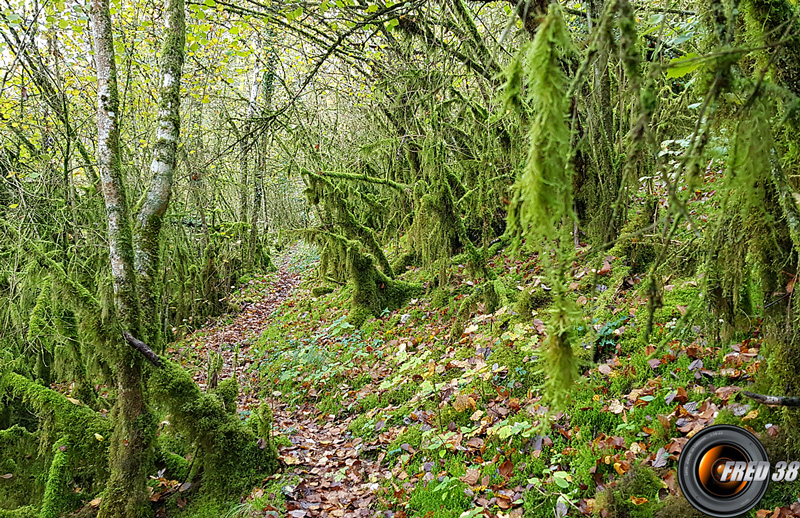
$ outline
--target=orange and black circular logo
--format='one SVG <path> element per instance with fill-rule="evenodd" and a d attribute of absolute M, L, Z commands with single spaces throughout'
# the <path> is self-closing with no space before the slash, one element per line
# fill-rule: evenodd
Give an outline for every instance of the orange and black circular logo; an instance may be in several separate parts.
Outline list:
<path fill-rule="evenodd" d="M 699 432 L 688 441 L 681 454 L 678 469 L 678 481 L 684 496 L 698 510 L 716 518 L 731 518 L 747 512 L 759 502 L 766 492 L 770 478 L 770 464 L 764 447 L 754 435 L 745 429 L 728 425 L 713 425 Z"/>

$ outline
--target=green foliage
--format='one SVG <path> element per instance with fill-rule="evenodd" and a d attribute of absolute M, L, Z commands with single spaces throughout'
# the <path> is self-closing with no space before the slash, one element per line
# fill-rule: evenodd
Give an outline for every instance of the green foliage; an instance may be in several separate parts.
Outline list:
<path fill-rule="evenodd" d="M 658 493 L 664 484 L 651 468 L 644 466 L 635 466 L 621 479 L 615 487 L 610 487 L 599 493 L 596 499 L 594 508 L 595 516 L 607 516 L 611 518 L 650 518 L 661 505 L 658 498 Z M 637 505 L 631 498 L 647 498 L 646 502 Z"/>
<path fill-rule="evenodd" d="M 24 507 L 28 505 L 38 508 L 40 504 L 46 478 L 46 464 L 36 457 L 40 439 L 40 433 L 32 433 L 17 424 L 7 429 L 0 431 L 0 449 L 4 452 L 0 462 L 0 470 L 3 474 L 12 473 L 14 477 L 9 480 L 3 480 L 0 484 L 0 517 L 4 511 L 10 513 L 11 509 Z"/>
<path fill-rule="evenodd" d="M 202 465 L 202 490 L 204 494 L 224 501 L 250 489 L 255 481 L 277 470 L 276 452 L 273 443 L 259 444 L 253 430 L 226 409 L 221 398 L 211 394 L 202 393 L 187 373 L 179 366 L 166 360 L 162 367 L 154 371 L 150 384 L 151 396 L 172 415 L 171 425 L 191 442 L 196 444 L 199 449 L 193 472 L 197 473 L 197 467 Z"/>

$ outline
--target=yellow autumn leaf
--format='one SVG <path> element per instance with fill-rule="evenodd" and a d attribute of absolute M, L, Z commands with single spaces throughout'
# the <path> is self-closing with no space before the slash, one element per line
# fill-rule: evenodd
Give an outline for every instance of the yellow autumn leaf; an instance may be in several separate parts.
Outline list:
<path fill-rule="evenodd" d="M 104 437 L 98 433 L 94 433 L 94 437 L 99 441 L 103 441 L 104 439 Z"/>
<path fill-rule="evenodd" d="M 16 204 L 11 204 L 10 203 L 9 208 L 14 209 L 18 207 L 19 205 L 15 203 Z"/>
<path fill-rule="evenodd" d="M 454 409 L 458 412 L 462 412 L 472 407 L 475 407 L 475 402 L 468 396 L 463 394 L 459 394 L 455 399 L 452 404 Z"/>
<path fill-rule="evenodd" d="M 743 422 L 745 420 L 750 420 L 754 419 L 759 416 L 758 415 L 758 410 L 756 409 L 757 410 L 753 410 L 748 413 L 743 417 L 742 418 Z"/>
<path fill-rule="evenodd" d="M 641 505 L 648 502 L 648 499 L 644 497 L 637 497 L 632 495 L 629 500 L 635 505 Z"/>

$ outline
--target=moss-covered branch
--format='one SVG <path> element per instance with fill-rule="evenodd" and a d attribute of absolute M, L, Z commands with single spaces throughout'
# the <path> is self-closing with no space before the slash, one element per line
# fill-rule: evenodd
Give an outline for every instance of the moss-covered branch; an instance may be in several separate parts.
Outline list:
<path fill-rule="evenodd" d="M 155 369 L 150 380 L 150 391 L 154 401 L 169 412 L 171 424 L 191 442 L 200 448 L 193 472 L 202 479 L 202 493 L 226 500 L 236 500 L 241 492 L 251 489 L 253 484 L 278 470 L 277 453 L 273 446 L 258 440 L 255 432 L 237 417 L 236 413 L 226 410 L 225 398 L 229 407 L 232 403 L 230 396 L 223 393 L 218 394 L 203 393 L 185 370 L 173 362 L 164 361 L 161 369 Z M 236 386 L 228 383 L 225 390 Z"/>
<path fill-rule="evenodd" d="M 67 510 L 67 506 L 64 500 L 70 493 L 68 486 L 71 477 L 69 470 L 70 440 L 66 437 L 62 437 L 53 446 L 53 458 L 51 462 L 44 494 L 42 506 L 39 513 L 39 518 L 58 518 Z"/>
<path fill-rule="evenodd" d="M 337 216 L 337 224 L 349 239 L 357 239 L 363 242 L 365 246 L 376 258 L 384 274 L 390 278 L 394 278 L 394 272 L 378 241 L 374 231 L 358 222 L 350 206 L 342 195 L 329 180 L 317 174 L 307 170 L 303 170 L 303 174 L 308 178 L 309 185 L 306 194 L 311 204 L 315 205 L 323 201 L 331 205 Z"/>
<path fill-rule="evenodd" d="M 358 175 L 360 174 L 328 171 L 322 171 L 318 173 L 320 176 L 355 181 L 360 181 L 389 186 L 403 193 L 409 192 L 411 188 L 409 185 L 401 183 L 388 179 L 371 176 L 364 174 Z"/>

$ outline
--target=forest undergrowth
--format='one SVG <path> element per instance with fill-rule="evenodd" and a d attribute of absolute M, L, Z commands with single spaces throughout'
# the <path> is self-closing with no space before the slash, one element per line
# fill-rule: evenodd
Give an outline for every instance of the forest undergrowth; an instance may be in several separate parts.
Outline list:
<path fill-rule="evenodd" d="M 349 323 L 351 286 L 318 286 L 316 247 L 299 242 L 277 260 L 277 272 L 250 279 L 234 299 L 245 309 L 167 349 L 190 370 L 201 388 L 236 376 L 240 390 L 236 409 L 243 420 L 258 412 L 272 414 L 270 437 L 279 448 L 282 471 L 264 480 L 228 512 L 230 516 L 339 516 L 499 517 L 588 515 L 604 517 L 701 516 L 681 497 L 676 477 L 677 460 L 688 439 L 711 423 L 737 424 L 757 433 L 773 456 L 781 456 L 779 412 L 746 399 L 740 392 L 764 363 L 759 325 L 733 338 L 721 339 L 718 325 L 704 309 L 703 273 L 694 260 L 695 228 L 687 226 L 675 234 L 674 254 L 660 276 L 660 299 L 651 311 L 644 267 L 652 258 L 647 234 L 623 234 L 616 247 L 600 254 L 581 247 L 569 271 L 568 297 L 579 307 L 583 323 L 573 336 L 581 374 L 569 394 L 567 406 L 556 412 L 542 396 L 548 373 L 542 349 L 552 298 L 536 254 L 513 254 L 501 249 L 487 263 L 505 288 L 501 306 L 489 313 L 482 302 L 466 321 L 455 327 L 460 304 L 475 286 L 456 256 L 447 269 L 448 284 L 411 299 L 408 305 L 367 320 L 359 329 Z M 773 485 L 754 516 L 794 516 L 800 483 Z M 703 185 L 690 196 L 690 214 L 700 229 L 717 202 L 715 185 L 720 173 L 708 170 Z M 409 266 L 399 279 L 425 285 L 434 273 Z M 642 225 L 649 198 L 645 197 L 628 225 Z M 655 185 L 661 207 L 667 192 Z"/>

